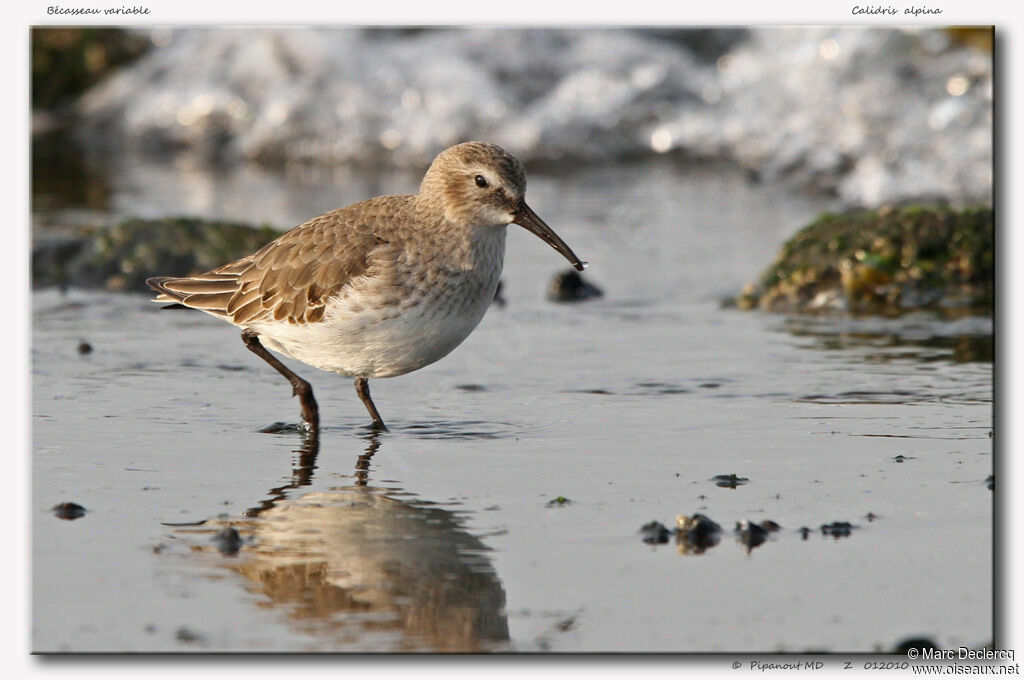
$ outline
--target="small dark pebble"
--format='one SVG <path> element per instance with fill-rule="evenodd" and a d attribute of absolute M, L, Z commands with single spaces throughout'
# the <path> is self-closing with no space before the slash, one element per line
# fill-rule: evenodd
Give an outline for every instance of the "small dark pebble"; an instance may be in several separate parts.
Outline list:
<path fill-rule="evenodd" d="M 237 530 L 232 527 L 228 527 L 217 533 L 212 539 L 220 552 L 225 556 L 233 557 L 237 555 L 243 544 L 243 540 Z"/>
<path fill-rule="evenodd" d="M 901 454 L 892 458 L 893 461 L 897 463 L 903 463 L 908 460 L 912 460 L 916 458 L 909 456 L 905 456 Z"/>
<path fill-rule="evenodd" d="M 92 353 L 93 349 L 92 345 L 86 341 L 82 340 L 84 341 L 80 341 L 77 347 L 77 350 L 80 355 L 87 355 Z"/>
<path fill-rule="evenodd" d="M 477 384 L 462 384 L 456 386 L 456 389 L 469 392 L 483 392 L 487 390 L 485 386 Z"/>
<path fill-rule="evenodd" d="M 560 632 L 567 632 L 571 630 L 575 627 L 576 621 L 576 616 L 570 616 L 556 624 L 556 629 Z"/>
<path fill-rule="evenodd" d="M 872 512 L 868 512 L 865 518 L 868 522 L 872 522 L 879 518 L 880 517 Z"/>
<path fill-rule="evenodd" d="M 812 531 L 809 527 L 803 526 L 798 531 L 801 535 L 803 540 L 807 540 Z"/>
<path fill-rule="evenodd" d="M 722 530 L 720 526 L 705 515 L 697 513 L 689 517 L 683 516 L 677 517 L 677 530 L 676 534 L 677 544 L 684 553 L 701 554 L 719 543 Z"/>
<path fill-rule="evenodd" d="M 569 499 L 563 496 L 559 496 L 547 502 L 546 507 L 561 507 L 572 503 Z"/>
<path fill-rule="evenodd" d="M 658 394 L 682 394 L 689 393 L 691 390 L 674 383 L 670 383 L 655 381 L 646 381 L 636 383 L 636 387 L 640 388 L 648 392 L 652 392 Z"/>
<path fill-rule="evenodd" d="M 178 641 L 188 643 L 193 643 L 202 641 L 203 637 L 201 634 L 194 632 L 186 627 L 181 627 L 177 629 L 175 636 Z"/>
<path fill-rule="evenodd" d="M 934 641 L 928 638 L 923 638 L 912 637 L 903 640 L 896 644 L 893 653 L 904 655 L 912 649 L 921 652 L 925 650 L 937 650 L 941 649 Z"/>
<path fill-rule="evenodd" d="M 648 393 L 661 394 L 685 394 L 691 391 L 676 384 L 657 382 L 639 382 L 636 386 Z"/>
<path fill-rule="evenodd" d="M 290 424 L 279 421 L 271 424 L 259 430 L 260 433 L 267 433 L 274 434 L 298 432 L 301 431 L 299 424 Z"/>
<path fill-rule="evenodd" d="M 555 302 L 576 302 L 603 296 L 603 291 L 588 282 L 584 281 L 580 273 L 575 270 L 570 269 L 556 275 L 549 285 L 547 295 L 548 299 Z"/>
<path fill-rule="evenodd" d="M 716 475 L 709 481 L 714 481 L 718 487 L 734 489 L 749 482 L 749 479 L 744 477 L 740 477 L 734 474 L 730 474 L 728 475 Z"/>
<path fill-rule="evenodd" d="M 653 521 L 644 525 L 639 529 L 642 536 L 642 541 L 647 544 L 663 544 L 668 543 L 671 533 L 664 525 L 657 521 Z"/>
<path fill-rule="evenodd" d="M 86 512 L 85 508 L 73 502 L 65 502 L 57 505 L 53 506 L 52 510 L 57 518 L 65 520 L 72 520 L 80 518 L 84 516 Z"/>
<path fill-rule="evenodd" d="M 825 524 L 821 525 L 820 529 L 823 535 L 832 536 L 836 538 L 847 537 L 851 535 L 852 529 L 857 528 L 849 522 L 833 522 L 830 524 Z"/>
<path fill-rule="evenodd" d="M 767 539 L 769 532 L 762 526 L 744 519 L 737 523 L 736 527 L 736 531 L 742 544 L 746 547 L 748 554 L 756 547 L 764 543 Z"/>

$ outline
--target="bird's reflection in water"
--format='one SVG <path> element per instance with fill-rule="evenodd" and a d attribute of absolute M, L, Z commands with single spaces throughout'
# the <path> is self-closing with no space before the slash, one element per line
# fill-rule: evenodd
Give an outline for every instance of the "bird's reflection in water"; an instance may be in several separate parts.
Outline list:
<path fill-rule="evenodd" d="M 413 500 L 401 489 L 374 487 L 369 482 L 371 459 L 381 446 L 380 435 L 371 435 L 365 450 L 357 459 L 354 485 L 295 495 L 295 491 L 312 484 L 320 442 L 313 438 L 307 439 L 294 460 L 292 482 L 269 490 L 268 499 L 243 514 L 245 518 L 231 523 L 246 541 L 236 557 L 223 557 L 223 565 L 245 576 L 250 588 L 268 597 L 270 605 L 285 608 L 291 623 L 319 640 L 317 647 L 326 651 L 484 651 L 505 649 L 508 637 L 504 592 L 479 539 L 466 532 L 456 514 L 428 502 Z M 202 533 L 218 529 L 207 524 Z"/>

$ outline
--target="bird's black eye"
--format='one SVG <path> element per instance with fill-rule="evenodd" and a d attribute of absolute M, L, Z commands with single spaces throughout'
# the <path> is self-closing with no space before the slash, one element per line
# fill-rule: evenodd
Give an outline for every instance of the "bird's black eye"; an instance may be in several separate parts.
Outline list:
<path fill-rule="evenodd" d="M 481 188 L 487 188 L 489 185 L 487 181 L 483 176 L 478 174 L 474 178 L 477 186 Z"/>

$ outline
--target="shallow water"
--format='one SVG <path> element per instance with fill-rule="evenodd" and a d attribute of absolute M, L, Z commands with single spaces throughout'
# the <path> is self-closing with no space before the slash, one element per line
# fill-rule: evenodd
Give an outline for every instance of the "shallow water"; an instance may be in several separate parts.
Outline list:
<path fill-rule="evenodd" d="M 586 261 L 605 298 L 571 306 L 544 300 L 545 283 L 565 264 L 542 242 L 513 226 L 506 261 L 503 308 L 494 307 L 462 347 L 434 366 L 398 379 L 372 381 L 373 395 L 392 432 L 374 436 L 349 380 L 296 367 L 315 387 L 325 428 L 315 448 L 296 432 L 259 433 L 274 421 L 296 422 L 299 408 L 283 380 L 244 348 L 235 330 L 200 313 L 161 312 L 142 295 L 43 291 L 33 293 L 33 648 L 37 651 L 342 651 L 427 650 L 604 651 L 874 651 L 921 634 L 946 647 L 992 640 L 991 322 L 987 320 L 795 318 L 721 309 L 717 300 L 758 275 L 784 238 L 828 204 L 748 182 L 728 171 L 682 172 L 659 164 L 586 171 L 567 178 L 531 174 L 529 202 Z M 395 175 L 339 189 L 322 177 L 269 178 L 253 171 L 215 179 L 160 168 L 130 167 L 114 171 L 102 213 L 184 213 L 289 224 L 372 193 L 414 190 L 416 179 Z M 640 525 L 701 512 L 725 528 L 721 543 L 700 555 L 641 542 Z M 731 532 L 740 519 L 778 521 L 783 530 L 749 552 Z M 58 520 L 50 507 L 67 500 L 86 507 L 84 518 Z M 848 537 L 825 537 L 818 527 L 837 520 L 856 525 Z M 241 547 L 213 538 L 230 525 L 240 533 Z M 729 489 L 711 478 L 734 474 L 750 481 Z M 78 354 L 81 339 L 94 351 Z"/>

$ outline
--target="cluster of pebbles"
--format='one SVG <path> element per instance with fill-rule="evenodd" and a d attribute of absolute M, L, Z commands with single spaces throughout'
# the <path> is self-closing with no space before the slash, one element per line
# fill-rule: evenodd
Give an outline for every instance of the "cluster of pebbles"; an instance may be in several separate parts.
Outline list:
<path fill-rule="evenodd" d="M 680 554 L 688 554 L 699 555 L 716 546 L 721 542 L 724 532 L 720 525 L 705 515 L 699 513 L 688 516 L 678 515 L 675 529 L 671 530 L 656 520 L 643 525 L 639 530 L 643 542 L 650 545 L 667 544 L 674 538 Z M 746 519 L 742 519 L 735 524 L 733 532 L 738 543 L 743 546 L 748 554 L 761 545 L 774 535 L 782 533 L 782 527 L 776 522 L 770 519 L 756 522 Z M 820 526 L 818 530 L 824 537 L 841 538 L 848 537 L 857 526 L 845 521 L 835 521 Z M 814 531 L 804 525 L 796 531 L 806 540 Z M 869 522 L 877 517 L 869 513 Z"/>

